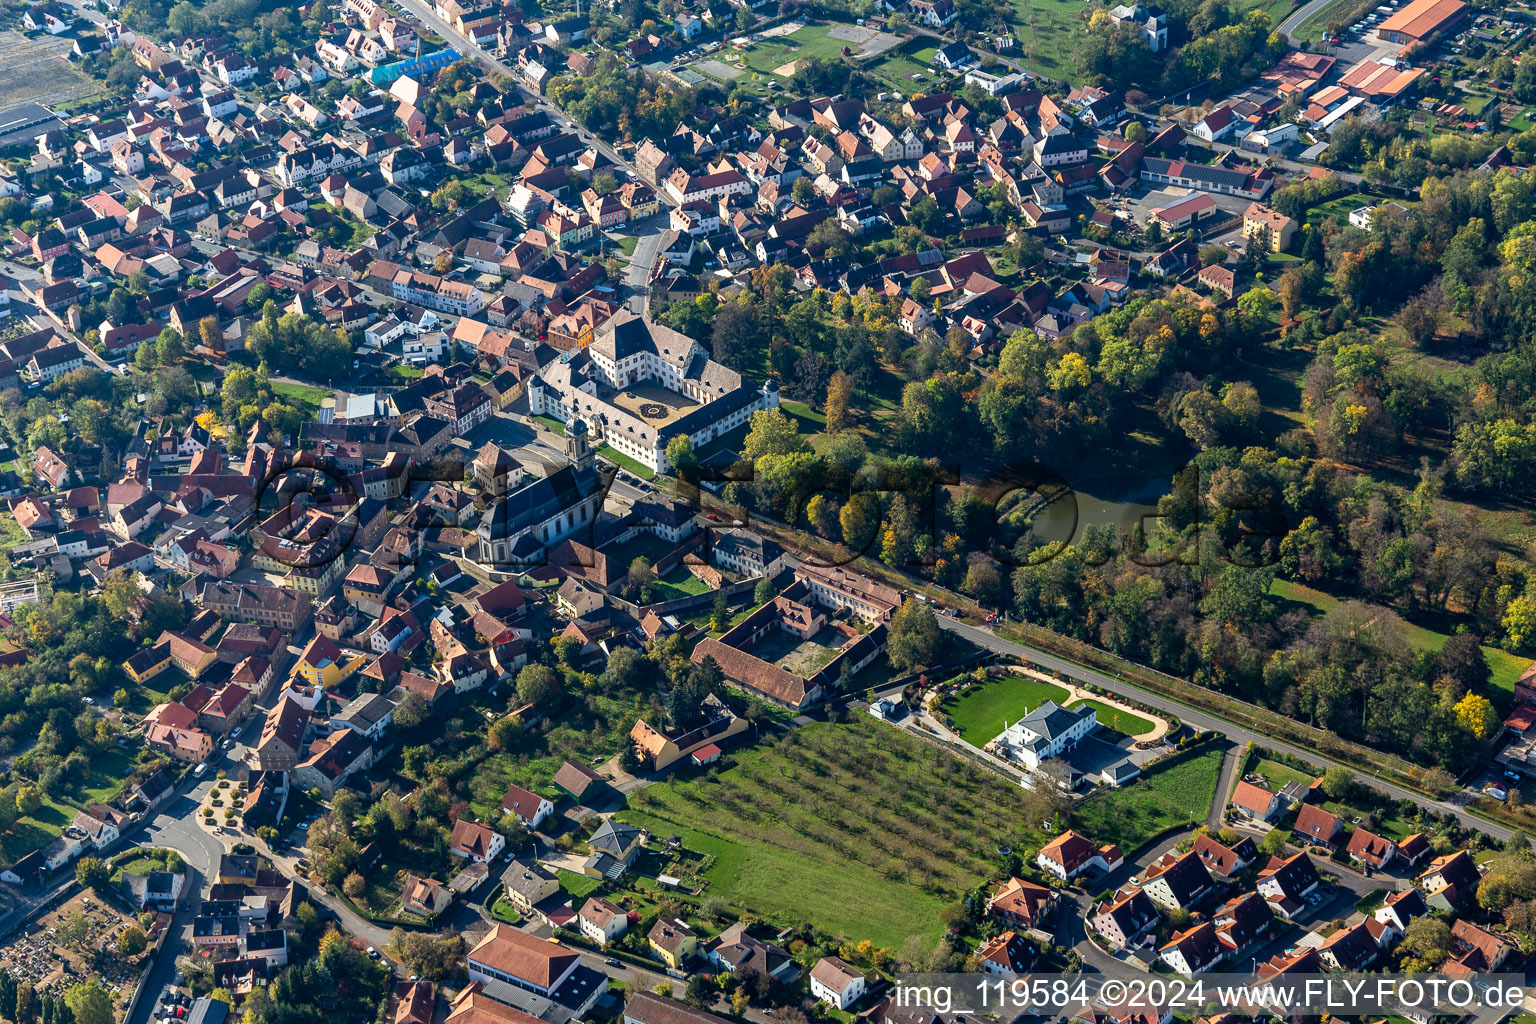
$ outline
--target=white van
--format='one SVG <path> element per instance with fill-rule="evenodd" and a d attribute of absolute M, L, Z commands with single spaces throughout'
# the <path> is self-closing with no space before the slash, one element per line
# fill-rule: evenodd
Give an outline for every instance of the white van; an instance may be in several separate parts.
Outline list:
<path fill-rule="evenodd" d="M 193 773 L 195 778 L 201 778 L 206 773 L 207 767 L 207 763 L 199 763 L 194 769 Z"/>

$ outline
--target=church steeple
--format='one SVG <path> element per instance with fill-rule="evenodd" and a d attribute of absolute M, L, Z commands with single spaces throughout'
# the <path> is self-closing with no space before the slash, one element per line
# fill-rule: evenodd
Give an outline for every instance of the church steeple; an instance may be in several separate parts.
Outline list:
<path fill-rule="evenodd" d="M 572 464 L 583 470 L 592 468 L 595 458 L 595 454 L 589 444 L 589 432 L 586 422 L 578 417 L 573 417 L 566 431 L 567 441 L 567 454 Z"/>

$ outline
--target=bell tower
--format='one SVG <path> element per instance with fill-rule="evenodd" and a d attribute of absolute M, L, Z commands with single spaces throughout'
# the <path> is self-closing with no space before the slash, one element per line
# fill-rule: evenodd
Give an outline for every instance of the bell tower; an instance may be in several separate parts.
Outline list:
<path fill-rule="evenodd" d="M 574 415 L 566 431 L 567 441 L 567 455 L 573 465 L 582 470 L 593 468 L 595 456 L 589 442 L 589 430 L 585 421 Z"/>

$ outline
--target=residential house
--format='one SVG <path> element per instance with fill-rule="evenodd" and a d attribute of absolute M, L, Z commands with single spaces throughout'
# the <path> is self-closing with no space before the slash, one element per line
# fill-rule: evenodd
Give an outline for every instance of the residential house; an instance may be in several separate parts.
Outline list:
<path fill-rule="evenodd" d="M 1274 822 L 1282 815 L 1288 806 L 1281 794 L 1245 780 L 1240 780 L 1234 789 L 1231 802 L 1234 809 L 1241 815 L 1264 822 Z"/>
<path fill-rule="evenodd" d="M 837 956 L 825 956 L 814 965 L 809 976 L 810 991 L 813 997 L 829 1004 L 840 1010 L 846 1010 L 860 999 L 866 991 L 866 981 L 863 973 Z"/>
<path fill-rule="evenodd" d="M 658 919 L 647 935 L 647 941 L 651 950 L 670 967 L 680 970 L 698 954 L 699 945 L 696 933 L 685 923 L 677 919 Z"/>
<path fill-rule="evenodd" d="M 1287 858 L 1273 856 L 1257 878 L 1257 890 L 1268 902 L 1272 911 L 1286 920 L 1293 920 L 1308 907 L 1307 898 L 1322 884 L 1310 856 L 1303 850 Z"/>
<path fill-rule="evenodd" d="M 1357 826 L 1351 834 L 1345 848 L 1347 854 L 1351 860 L 1365 865 L 1372 869 L 1379 870 L 1391 862 L 1397 851 L 1397 843 Z"/>
<path fill-rule="evenodd" d="M 1004 882 L 990 898 L 987 905 L 987 914 L 1009 926 L 1027 929 L 1039 929 L 1048 930 L 1046 918 L 1055 908 L 1057 893 L 1053 890 L 1021 878 L 1013 877 Z"/>
<path fill-rule="evenodd" d="M 1214 969 L 1225 959 L 1227 949 L 1218 937 L 1215 926 L 1208 920 L 1176 934 L 1159 949 L 1159 959 L 1179 974 L 1190 977 Z"/>
<path fill-rule="evenodd" d="M 1161 919 L 1158 908 L 1140 887 L 1128 889 L 1116 894 L 1099 905 L 1090 921 L 1091 927 L 1116 950 L 1134 946 L 1155 929 Z"/>
<path fill-rule="evenodd" d="M 507 789 L 501 805 L 503 812 L 513 814 L 530 830 L 536 830 L 554 811 L 553 805 L 549 800 L 513 783 Z"/>
<path fill-rule="evenodd" d="M 603 897 L 594 895 L 588 898 L 576 916 L 581 932 L 591 941 L 601 946 L 608 944 L 627 930 L 629 922 L 627 913 L 620 907 Z"/>
<path fill-rule="evenodd" d="M 1331 849 L 1337 845 L 1337 840 L 1343 829 L 1343 824 L 1339 817 L 1314 804 L 1303 804 L 1292 827 L 1294 832 L 1306 842 Z"/>
<path fill-rule="evenodd" d="M 1200 856 L 1191 851 L 1181 855 L 1170 852 L 1149 867 L 1143 881 L 1143 887 L 1150 899 L 1164 908 L 1189 910 L 1214 891 L 1214 884 Z"/>
<path fill-rule="evenodd" d="M 488 863 L 497 857 L 505 846 L 505 838 L 498 833 L 484 825 L 461 818 L 455 824 L 450 841 L 450 852 L 455 856 L 464 858 L 479 863 Z"/>
<path fill-rule="evenodd" d="M 1036 859 L 1036 864 L 1045 871 L 1064 881 L 1069 880 L 1087 871 L 1093 870 L 1106 873 L 1119 866 L 1123 859 L 1121 851 L 1114 845 L 1095 846 L 1090 840 L 1075 831 L 1069 829 L 1042 847 Z"/>

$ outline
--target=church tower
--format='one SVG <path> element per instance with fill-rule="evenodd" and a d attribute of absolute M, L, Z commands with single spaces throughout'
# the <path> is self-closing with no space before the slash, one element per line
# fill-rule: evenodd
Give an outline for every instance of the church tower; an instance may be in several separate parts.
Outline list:
<path fill-rule="evenodd" d="M 573 465 L 580 470 L 588 470 L 594 466 L 595 454 L 589 444 L 589 430 L 585 421 L 578 417 L 573 417 L 566 430 L 567 442 L 567 455 Z"/>

